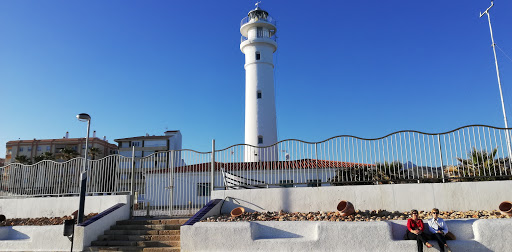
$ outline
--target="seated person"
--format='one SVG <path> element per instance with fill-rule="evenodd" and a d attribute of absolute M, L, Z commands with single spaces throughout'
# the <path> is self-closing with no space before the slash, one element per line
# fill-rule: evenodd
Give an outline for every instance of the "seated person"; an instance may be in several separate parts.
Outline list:
<path fill-rule="evenodd" d="M 409 240 L 416 240 L 417 244 L 418 252 L 422 252 L 423 250 L 423 244 L 424 244 L 429 248 L 433 247 L 432 246 L 427 240 L 428 239 L 425 233 L 423 232 L 424 228 L 423 222 L 422 220 L 418 218 L 418 211 L 416 210 L 412 210 L 411 213 L 411 218 L 408 219 L 407 224 L 406 238 Z"/>
<path fill-rule="evenodd" d="M 442 218 L 439 218 L 439 209 L 435 208 L 432 211 L 433 218 L 428 220 L 429 230 L 432 234 L 432 237 L 436 239 L 439 245 L 440 249 L 441 252 L 445 252 L 445 248 L 450 252 L 451 252 L 451 249 L 447 245 L 445 236 L 448 232 L 448 228 L 445 222 Z"/>

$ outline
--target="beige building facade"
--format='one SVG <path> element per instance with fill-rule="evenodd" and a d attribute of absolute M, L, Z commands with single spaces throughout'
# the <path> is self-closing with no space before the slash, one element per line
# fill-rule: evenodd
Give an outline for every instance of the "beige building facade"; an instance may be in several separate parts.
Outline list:
<path fill-rule="evenodd" d="M 17 156 L 25 156 L 34 163 L 34 157 L 38 156 L 46 152 L 49 152 L 55 155 L 65 148 L 71 148 L 83 156 L 85 151 L 85 138 L 69 138 L 69 134 L 67 132 L 65 137 L 57 139 L 44 139 L 22 140 L 17 140 L 6 142 L 6 153 L 5 164 L 14 163 Z M 102 158 L 109 155 L 117 153 L 117 145 L 110 143 L 105 139 L 96 138 L 94 133 L 94 137 L 89 138 L 89 147 L 99 148 L 100 152 L 95 158 L 96 159 Z"/>

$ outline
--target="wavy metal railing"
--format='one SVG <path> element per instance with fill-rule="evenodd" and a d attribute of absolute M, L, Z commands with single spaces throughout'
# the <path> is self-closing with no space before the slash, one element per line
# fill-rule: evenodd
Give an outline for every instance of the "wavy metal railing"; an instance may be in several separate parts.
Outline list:
<path fill-rule="evenodd" d="M 267 147 L 257 147 L 245 145 L 236 145 L 216 151 L 216 159 L 224 168 L 240 182 L 226 186 L 225 178 L 217 178 L 215 184 L 217 188 L 240 188 L 240 184 L 246 187 L 285 186 L 310 186 L 356 184 L 400 183 L 415 182 L 436 182 L 507 179 L 511 177 L 512 172 L 506 131 L 510 129 L 481 125 L 469 125 L 441 133 L 427 133 L 409 130 L 395 132 L 379 138 L 370 139 L 347 135 L 336 136 L 319 142 L 308 142 L 295 139 L 284 140 Z"/>
<path fill-rule="evenodd" d="M 512 179 L 512 169 L 506 132 L 510 129 L 481 125 L 469 125 L 441 133 L 427 133 L 409 130 L 395 132 L 379 138 L 370 139 L 347 135 L 336 136 L 319 142 L 310 142 L 293 139 L 284 140 L 267 147 L 261 147 L 239 144 L 210 152 L 199 152 L 192 150 L 184 150 L 160 152 L 141 158 L 112 155 L 99 160 L 88 160 L 89 176 L 87 194 L 120 193 L 132 192 L 136 196 L 134 202 L 134 215 L 145 215 L 148 209 L 155 215 L 188 215 L 199 209 L 210 200 L 210 189 L 239 189 L 246 188 L 320 186 L 363 184 L 439 182 Z M 66 162 L 42 161 L 33 165 L 11 164 L 0 168 L 0 197 L 17 197 L 78 195 L 79 190 L 79 171 L 83 164 L 83 158 L 77 158 Z"/>

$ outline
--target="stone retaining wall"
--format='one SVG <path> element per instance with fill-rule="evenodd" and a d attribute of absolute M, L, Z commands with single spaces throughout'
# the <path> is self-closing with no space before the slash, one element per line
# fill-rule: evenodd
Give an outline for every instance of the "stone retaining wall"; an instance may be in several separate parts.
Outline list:
<path fill-rule="evenodd" d="M 342 200 L 350 201 L 354 205 L 355 209 L 368 210 L 384 209 L 390 211 L 430 210 L 435 207 L 443 211 L 453 210 L 457 211 L 480 210 L 489 210 L 498 209 L 499 204 L 503 201 L 512 201 L 512 181 L 489 181 L 485 182 L 459 182 L 437 183 L 369 185 L 290 188 L 278 188 L 235 190 L 219 190 L 213 191 L 212 198 L 225 199 L 221 213 L 228 213 L 233 209 L 241 205 L 248 211 L 274 211 L 299 212 L 336 211 L 337 204 Z"/>
<path fill-rule="evenodd" d="M 183 252 L 200 251 L 334 251 L 416 251 L 416 241 L 401 240 L 405 231 L 405 221 L 387 222 L 388 221 L 371 222 L 285 222 L 233 222 L 219 223 L 203 222 L 181 227 L 181 247 Z M 508 251 L 512 245 L 512 219 L 496 219 L 494 220 L 448 220 L 447 224 L 459 238 L 448 243 L 454 251 Z M 431 243 L 436 246 L 435 242 Z"/>
<path fill-rule="evenodd" d="M 0 214 L 5 215 L 7 219 L 12 218 L 26 218 L 49 217 L 59 217 L 68 216 L 75 211 L 78 210 L 79 202 L 79 196 L 73 196 L 71 197 L 44 197 L 22 198 L 0 199 Z M 102 196 L 87 196 L 85 204 L 85 214 L 92 213 L 99 213 L 118 203 L 122 203 L 129 204 L 129 195 L 106 195 Z"/>
<path fill-rule="evenodd" d="M 12 226 L 0 227 L 0 251 L 70 251 L 71 243 L 68 237 L 63 236 L 63 225 L 55 225 L 53 226 Z M 128 219 L 130 211 L 129 205 L 125 205 L 104 216 L 99 220 L 87 226 L 76 226 L 75 231 L 73 251 L 81 251 L 86 247 L 90 246 L 91 242 L 94 240 L 112 225 L 116 224 L 116 221 Z"/>

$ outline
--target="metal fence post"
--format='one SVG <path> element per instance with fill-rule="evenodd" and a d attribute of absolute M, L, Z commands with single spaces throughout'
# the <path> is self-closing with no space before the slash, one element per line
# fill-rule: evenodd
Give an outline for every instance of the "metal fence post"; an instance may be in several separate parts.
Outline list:
<path fill-rule="evenodd" d="M 440 155 L 441 164 L 442 180 L 443 184 L 445 182 L 444 171 L 444 165 L 442 152 L 442 148 L 441 143 L 440 134 L 436 135 L 438 136 L 439 149 Z"/>
<path fill-rule="evenodd" d="M 320 185 L 320 180 L 322 179 L 319 179 L 319 173 L 318 158 L 318 154 L 317 143 L 315 143 L 315 152 L 316 168 L 316 175 L 317 187 L 321 186 Z"/>
<path fill-rule="evenodd" d="M 130 219 L 133 218 L 134 205 L 135 199 L 135 184 L 134 186 L 135 178 L 135 146 L 132 146 L 132 148 L 131 173 L 130 200 Z"/>
<path fill-rule="evenodd" d="M 58 197 L 62 197 L 63 196 L 63 192 L 61 187 L 62 185 L 62 179 L 58 179 L 58 195 L 59 193 Z M 62 166 L 64 165 L 61 163 L 59 163 L 59 172 L 60 178 L 63 178 L 64 174 L 64 168 Z"/>
<path fill-rule="evenodd" d="M 215 139 L 213 139 L 212 142 L 212 150 L 211 163 L 210 188 L 210 198 L 213 193 L 214 187 L 214 181 L 215 163 Z"/>
<path fill-rule="evenodd" d="M 176 151 L 172 150 L 170 152 L 170 175 L 171 173 L 169 189 L 170 189 L 170 214 L 172 217 L 173 213 L 173 201 L 174 183 L 174 173 L 175 167 L 174 162 L 175 164 L 174 153 Z"/>

